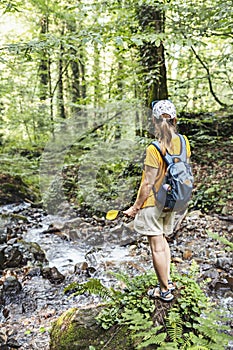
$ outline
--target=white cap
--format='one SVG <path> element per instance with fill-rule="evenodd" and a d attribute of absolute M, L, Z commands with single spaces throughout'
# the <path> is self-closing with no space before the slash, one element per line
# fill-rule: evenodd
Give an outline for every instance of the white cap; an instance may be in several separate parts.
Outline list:
<path fill-rule="evenodd" d="M 156 102 L 155 103 L 153 106 L 153 116 L 157 118 L 158 119 L 160 119 L 160 116 L 163 114 L 167 114 L 171 116 L 171 120 L 172 119 L 176 117 L 176 110 L 174 104 L 169 100 L 158 100 L 160 101 Z M 153 102 L 151 103 L 153 104 Z"/>

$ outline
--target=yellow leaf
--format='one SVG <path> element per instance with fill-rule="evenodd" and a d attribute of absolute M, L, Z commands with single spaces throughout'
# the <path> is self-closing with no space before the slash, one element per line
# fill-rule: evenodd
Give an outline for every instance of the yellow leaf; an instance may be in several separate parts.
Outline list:
<path fill-rule="evenodd" d="M 107 220 L 114 220 L 117 216 L 119 212 L 118 210 L 111 210 L 107 212 L 106 217 Z"/>

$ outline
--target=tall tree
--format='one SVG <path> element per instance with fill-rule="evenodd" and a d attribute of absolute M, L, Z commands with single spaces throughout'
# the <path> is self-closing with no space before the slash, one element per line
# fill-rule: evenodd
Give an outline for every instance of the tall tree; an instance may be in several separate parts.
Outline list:
<path fill-rule="evenodd" d="M 69 53 L 71 60 L 70 59 L 71 74 L 70 78 L 71 84 L 71 91 L 70 91 L 72 106 L 71 110 L 73 114 L 74 113 L 79 111 L 78 102 L 79 102 L 81 97 L 80 76 L 80 71 L 79 60 L 78 49 L 77 44 L 76 46 L 73 42 L 69 49 Z M 73 35 L 76 35 L 77 31 L 77 27 L 76 22 L 74 17 L 72 16 L 67 19 L 67 32 Z"/>
<path fill-rule="evenodd" d="M 65 119 L 66 117 L 65 113 L 64 98 L 64 92 L 63 79 L 64 81 L 63 75 L 65 70 L 64 67 L 64 48 L 62 40 L 61 41 L 60 46 L 60 50 L 58 64 L 58 90 L 57 94 L 58 104 L 58 114 L 61 118 Z M 64 24 L 62 25 L 61 36 L 65 35 L 64 34 Z"/>
<path fill-rule="evenodd" d="M 168 96 L 167 81 L 167 77 L 165 61 L 164 46 L 161 40 L 157 40 L 156 43 L 149 40 L 144 39 L 140 49 L 141 60 L 143 67 L 145 81 L 146 87 L 146 101 L 149 108 L 152 100 L 166 99 Z M 165 14 L 163 10 L 159 8 L 157 1 L 155 4 L 156 5 L 144 4 L 138 7 L 138 14 L 139 24 L 141 28 L 142 33 L 146 34 L 148 33 L 152 33 L 159 35 L 164 32 L 165 22 Z"/>
<path fill-rule="evenodd" d="M 49 70 L 48 62 L 48 58 L 47 51 L 45 48 L 43 51 L 42 49 L 42 53 L 40 56 L 39 69 L 38 67 L 39 74 L 39 78 L 40 82 L 39 87 L 39 97 L 41 101 L 42 101 L 46 100 L 48 91 L 48 68 Z M 43 15 L 42 15 L 40 23 L 41 28 L 40 31 L 40 36 L 42 40 L 46 35 L 48 33 L 49 27 L 49 18 L 48 13 Z"/>

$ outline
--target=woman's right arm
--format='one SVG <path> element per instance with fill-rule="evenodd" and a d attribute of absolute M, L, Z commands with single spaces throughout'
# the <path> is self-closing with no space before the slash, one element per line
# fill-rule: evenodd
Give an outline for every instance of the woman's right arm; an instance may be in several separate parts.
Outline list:
<path fill-rule="evenodd" d="M 145 201 L 148 197 L 149 196 L 153 186 L 154 186 L 155 181 L 158 171 L 158 169 L 147 165 L 145 165 L 145 175 L 138 192 L 137 198 L 134 204 L 127 210 L 123 212 L 126 215 L 131 217 L 135 217 L 135 216 L 142 206 Z"/>

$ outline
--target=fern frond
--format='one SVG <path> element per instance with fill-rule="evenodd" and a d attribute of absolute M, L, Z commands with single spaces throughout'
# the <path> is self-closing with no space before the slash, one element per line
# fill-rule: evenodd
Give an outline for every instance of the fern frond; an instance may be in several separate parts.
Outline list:
<path fill-rule="evenodd" d="M 190 347 L 186 348 L 187 349 L 189 350 L 190 349 L 194 346 L 196 347 L 200 346 L 199 347 L 207 348 L 207 350 L 213 349 L 211 348 L 209 348 L 208 344 L 208 340 L 206 339 L 200 334 L 198 336 L 191 332 L 190 334 L 189 332 L 190 338 L 190 340 L 192 344 Z"/>
<path fill-rule="evenodd" d="M 109 271 L 108 273 L 116 278 L 117 280 L 123 282 L 127 287 L 130 283 L 131 277 L 125 273 L 123 272 L 115 272 Z"/>
<path fill-rule="evenodd" d="M 100 281 L 99 279 L 95 279 L 93 278 L 91 279 L 85 283 L 73 283 L 64 289 L 65 294 L 66 292 L 74 290 L 74 292 L 70 295 L 74 296 L 83 294 L 87 292 L 91 294 L 95 294 L 98 295 L 103 298 L 106 298 L 111 296 L 110 290 L 103 285 Z"/>
<path fill-rule="evenodd" d="M 171 310 L 166 318 L 166 319 L 169 325 L 170 324 L 177 323 L 181 323 L 182 321 L 181 316 L 175 309 L 171 309 Z"/>
<path fill-rule="evenodd" d="M 156 335 L 153 335 L 148 339 L 146 341 L 142 341 L 137 347 L 137 349 L 141 349 L 146 347 L 150 345 L 159 345 L 163 343 L 167 336 L 167 334 L 165 333 L 160 333 Z"/>
<path fill-rule="evenodd" d="M 67 286 L 65 287 L 63 291 L 65 293 L 63 294 L 68 294 L 69 292 L 72 293 L 75 291 L 76 291 L 76 289 L 78 284 L 77 282 L 73 282 L 71 283 Z"/>
<path fill-rule="evenodd" d="M 132 331 L 136 332 L 141 329 L 143 330 L 151 328 L 153 324 L 152 320 L 151 320 L 143 314 L 139 312 L 135 312 L 135 310 L 131 309 L 125 308 L 123 313 L 121 315 L 122 318 L 121 321 L 122 324 L 129 325 L 129 327 Z"/>
<path fill-rule="evenodd" d="M 162 343 L 160 347 L 157 348 L 157 350 L 178 350 L 178 347 L 176 343 L 170 342 L 165 342 L 163 343 Z"/>
<path fill-rule="evenodd" d="M 147 329 L 139 331 L 135 331 L 135 329 L 133 329 L 135 333 L 131 335 L 131 338 L 134 339 L 140 339 L 140 341 L 143 340 L 149 339 L 150 337 L 155 335 L 156 332 L 151 328 L 147 328 Z M 132 327 L 128 327 L 131 329 L 132 329 Z"/>
<path fill-rule="evenodd" d="M 192 332 L 188 332 L 190 333 L 184 333 L 183 336 L 183 341 L 184 341 L 180 349 L 181 350 L 185 350 L 190 348 L 192 344 L 192 338 L 194 335 L 194 333 Z"/>
<path fill-rule="evenodd" d="M 145 341 L 153 337 L 161 330 L 162 326 L 156 326 L 158 327 L 154 327 L 148 328 L 142 331 L 138 331 L 131 335 L 132 339 L 140 339 L 140 341 Z"/>
<path fill-rule="evenodd" d="M 126 308 L 122 314 L 122 318 L 121 323 L 128 326 L 132 333 L 130 338 L 137 340 L 138 346 L 137 344 L 137 349 L 140 349 L 146 346 L 154 344 L 158 345 L 162 343 L 166 337 L 166 333 L 157 334 L 164 326 L 156 326 L 158 327 L 153 326 L 153 322 L 150 318 L 149 313 L 148 316 L 139 312 L 135 312 L 135 310 Z"/>
<path fill-rule="evenodd" d="M 189 350 L 210 350 L 210 349 L 209 347 L 201 346 L 192 346 L 187 349 Z M 211 349 L 211 350 L 213 349 L 211 347 Z"/>
<path fill-rule="evenodd" d="M 207 315 L 200 317 L 196 318 L 197 323 L 193 324 L 193 328 L 197 330 L 199 334 L 201 334 L 204 338 L 208 340 L 208 344 L 210 345 L 211 349 L 212 350 L 216 349 L 219 350 L 223 349 L 227 346 L 229 341 L 232 340 L 232 337 L 224 331 L 230 331 L 230 327 L 223 324 L 222 325 L 223 320 L 219 311 L 217 309 L 217 311 L 210 313 Z"/>
<path fill-rule="evenodd" d="M 183 323 L 180 314 L 174 311 L 171 311 L 168 315 L 166 319 L 167 331 L 169 336 L 172 341 L 172 342 L 179 343 L 182 338 L 183 329 L 182 325 Z"/>

